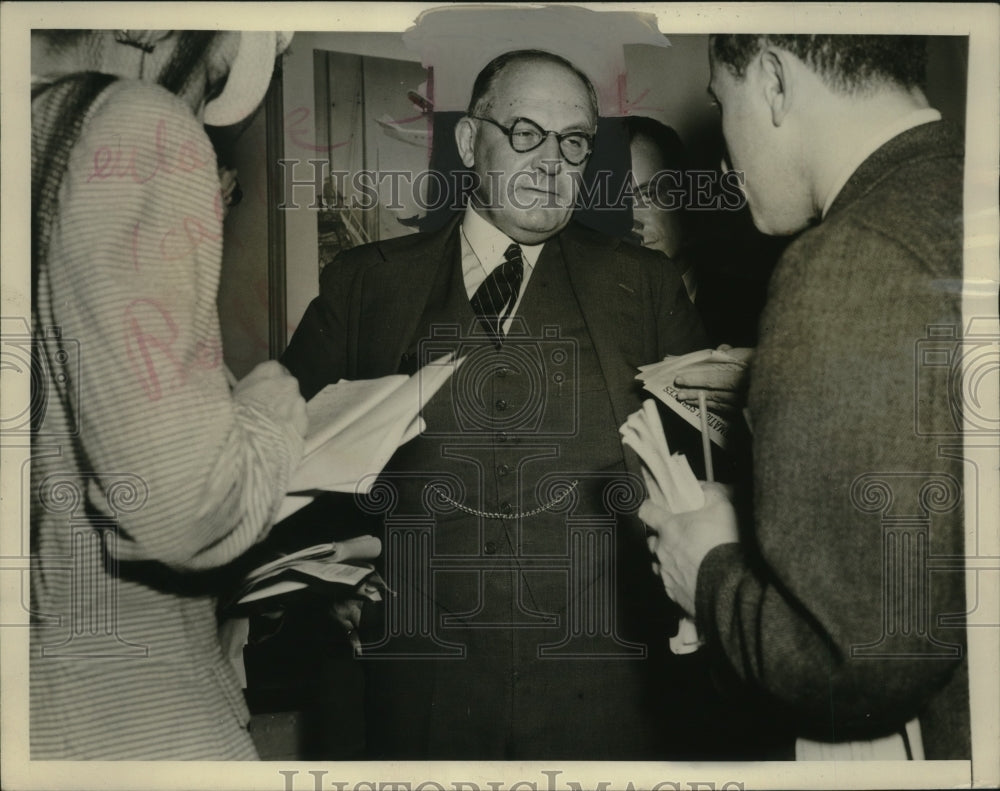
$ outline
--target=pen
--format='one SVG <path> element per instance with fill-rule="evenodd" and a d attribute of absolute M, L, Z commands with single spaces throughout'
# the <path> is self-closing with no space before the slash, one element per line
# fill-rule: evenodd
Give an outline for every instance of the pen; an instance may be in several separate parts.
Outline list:
<path fill-rule="evenodd" d="M 709 429 L 707 419 L 707 412 L 706 399 L 704 391 L 699 391 L 698 396 L 698 402 L 700 414 L 700 426 L 705 467 L 706 482 L 714 482 L 714 473 L 711 452 L 711 444 L 709 434 Z"/>

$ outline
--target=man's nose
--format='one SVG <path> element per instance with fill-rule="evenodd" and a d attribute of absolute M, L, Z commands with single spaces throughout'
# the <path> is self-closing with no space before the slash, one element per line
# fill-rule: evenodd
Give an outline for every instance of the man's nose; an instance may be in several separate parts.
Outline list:
<path fill-rule="evenodd" d="M 559 143 L 555 133 L 551 131 L 547 133 L 545 141 L 536 150 L 536 166 L 543 172 L 550 175 L 555 175 L 562 171 L 563 159 L 559 146 Z"/>

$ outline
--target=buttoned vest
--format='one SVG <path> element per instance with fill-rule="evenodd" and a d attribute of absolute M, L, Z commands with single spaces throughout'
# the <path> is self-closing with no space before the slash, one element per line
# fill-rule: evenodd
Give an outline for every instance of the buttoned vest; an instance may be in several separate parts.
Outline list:
<path fill-rule="evenodd" d="M 656 708 L 649 701 L 649 650 L 637 635 L 636 624 L 667 632 L 650 603 L 664 599 L 654 585 L 643 535 L 617 515 L 636 510 L 643 496 L 638 482 L 626 472 L 616 421 L 596 354 L 561 256 L 542 254 L 505 341 L 498 349 L 478 326 L 468 300 L 458 260 L 439 267 L 428 301 L 400 367 L 407 372 L 453 350 L 465 358 L 454 375 L 423 409 L 426 431 L 396 452 L 369 496 L 367 507 L 384 516 L 384 571 L 394 595 L 387 598 L 380 640 L 364 649 L 369 673 L 369 741 L 373 757 L 472 758 L 651 756 Z M 595 705 L 607 713 L 593 721 Z M 595 690 L 594 678 L 609 686 Z"/>

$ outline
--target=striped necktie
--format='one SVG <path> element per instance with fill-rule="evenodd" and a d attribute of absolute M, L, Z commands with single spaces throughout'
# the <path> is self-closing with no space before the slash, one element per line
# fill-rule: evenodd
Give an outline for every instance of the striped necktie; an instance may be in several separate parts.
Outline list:
<path fill-rule="evenodd" d="M 477 290 L 471 300 L 471 305 L 484 329 L 498 345 L 502 344 L 504 335 L 503 324 L 512 313 L 518 297 L 523 277 L 523 262 L 520 246 L 513 242 L 504 253 L 505 261 L 491 272 Z"/>

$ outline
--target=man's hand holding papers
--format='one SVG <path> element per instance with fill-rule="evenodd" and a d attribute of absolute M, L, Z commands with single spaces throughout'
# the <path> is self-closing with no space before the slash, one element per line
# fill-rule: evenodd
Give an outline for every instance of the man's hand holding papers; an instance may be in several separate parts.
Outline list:
<path fill-rule="evenodd" d="M 649 550 L 656 556 L 656 567 L 669 597 L 694 617 L 698 570 L 706 555 L 717 546 L 738 541 L 736 515 L 729 497 L 728 487 L 721 484 L 702 482 L 701 487 L 705 504 L 696 510 L 678 513 L 673 512 L 651 498 L 645 501 L 638 512 L 639 517 L 655 534 L 648 537 Z"/>
<path fill-rule="evenodd" d="M 637 379 L 642 380 L 646 389 L 691 423 L 697 427 L 699 397 L 704 397 L 707 406 L 712 412 L 726 414 L 739 411 L 745 404 L 745 395 L 749 377 L 750 364 L 754 350 L 750 348 L 735 348 L 723 345 L 716 350 L 706 349 L 679 356 L 670 356 L 660 362 L 640 367 Z M 712 441 L 724 448 L 727 423 L 716 415 L 712 419 Z"/>
<path fill-rule="evenodd" d="M 639 510 L 639 518 L 655 533 L 648 538 L 650 550 L 656 557 L 654 568 L 663 581 L 667 594 L 689 614 L 694 614 L 698 567 L 709 551 L 718 545 L 737 541 L 736 517 L 725 487 L 718 484 L 698 482 L 692 473 L 685 457 L 679 453 L 671 455 L 654 401 L 646 400 L 641 411 L 632 414 L 620 430 L 623 443 L 636 451 L 643 463 L 642 473 L 647 487 L 648 498 Z"/>
<path fill-rule="evenodd" d="M 724 344 L 713 350 L 708 358 L 700 362 L 695 362 L 678 370 L 673 383 L 677 391 L 676 398 L 687 403 L 697 403 L 700 391 L 704 395 L 710 410 L 723 413 L 738 411 L 744 407 L 748 384 L 750 364 L 754 352 L 754 348 L 735 348 Z"/>
<path fill-rule="evenodd" d="M 361 645 L 357 632 L 361 619 L 363 606 L 366 601 L 379 602 L 387 588 L 371 562 L 381 554 L 381 541 L 370 534 L 341 541 L 314 545 L 279 555 L 251 569 L 223 601 L 223 611 L 228 619 L 241 619 L 253 614 L 261 614 L 276 617 L 305 594 L 328 602 L 330 616 L 343 628 L 356 653 L 361 654 Z M 243 639 L 235 648 L 239 650 L 246 641 L 245 625 Z M 236 666 L 242 671 L 242 654 Z"/>
<path fill-rule="evenodd" d="M 311 587 L 319 589 L 325 587 L 334 592 L 354 591 L 358 595 L 373 601 L 380 600 L 379 590 L 385 586 L 371 562 L 381 554 L 381 541 L 370 534 L 347 540 L 314 545 L 281 555 L 258 566 L 248 573 L 233 594 L 231 606 L 245 608 L 263 601 L 265 611 L 271 601 L 277 601 L 285 594 Z"/>

